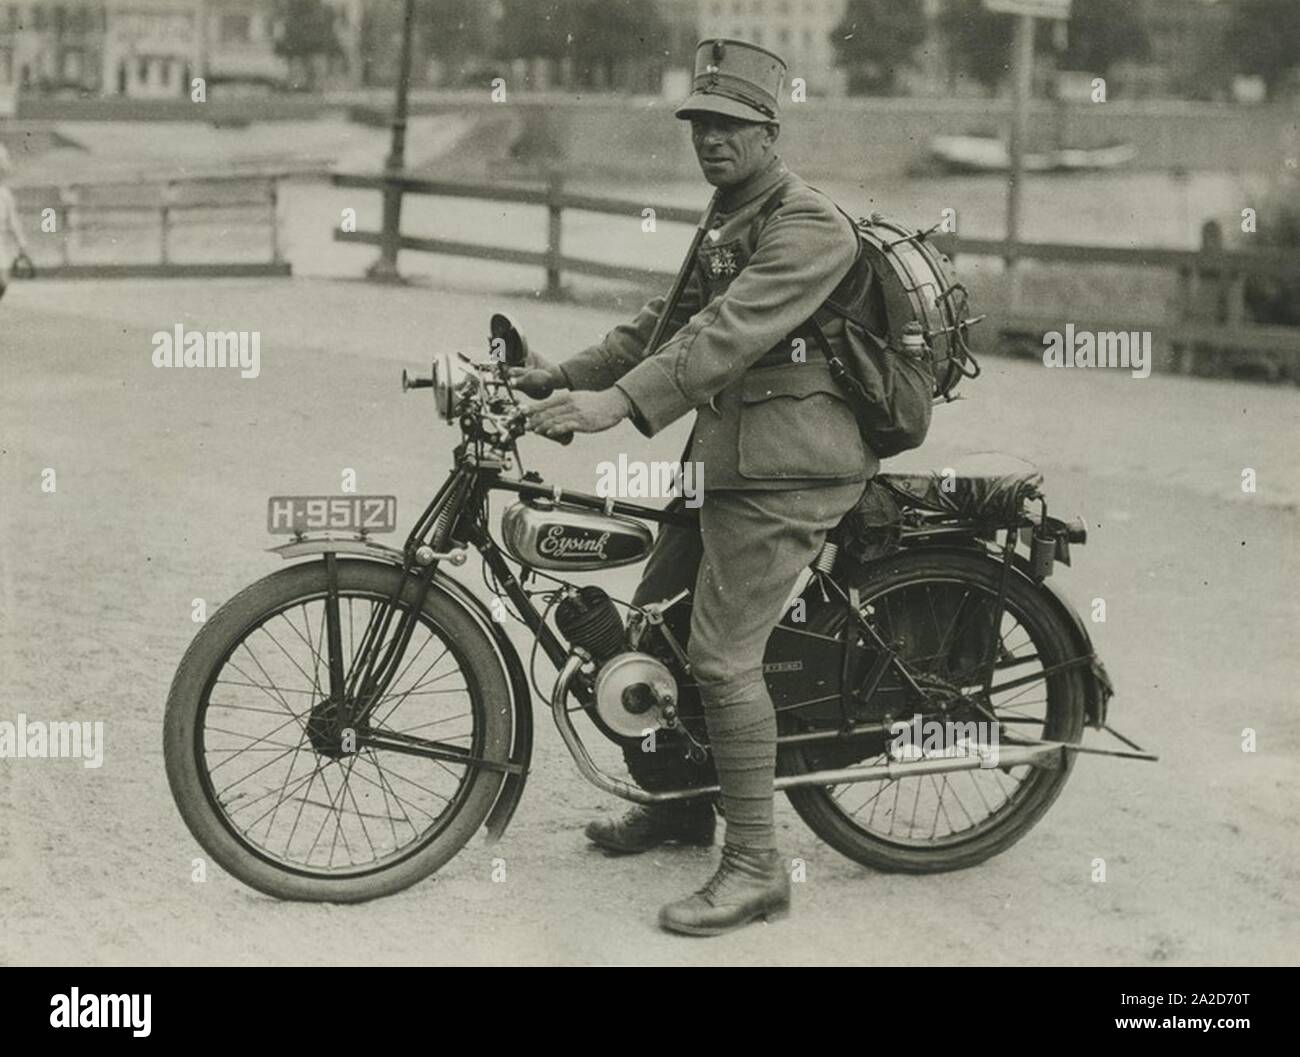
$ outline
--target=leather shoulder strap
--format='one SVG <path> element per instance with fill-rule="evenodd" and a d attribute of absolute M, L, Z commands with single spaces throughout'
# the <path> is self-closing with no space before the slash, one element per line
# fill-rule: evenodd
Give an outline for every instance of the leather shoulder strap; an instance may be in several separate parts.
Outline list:
<path fill-rule="evenodd" d="M 795 335 L 810 334 L 821 349 L 826 341 L 821 329 L 834 318 L 850 319 L 857 323 L 869 338 L 883 351 L 889 343 L 870 329 L 859 308 L 872 282 L 873 272 L 870 263 L 864 259 L 864 245 L 857 235 L 858 229 L 856 221 L 826 194 L 838 212 L 848 221 L 857 243 L 855 258 L 843 277 L 814 314 L 791 334 Z M 765 223 L 772 213 L 782 204 L 785 181 L 766 200 L 754 219 L 753 224 Z M 825 195 L 823 191 L 810 185 L 811 189 Z"/>
<path fill-rule="evenodd" d="M 789 173 L 778 182 L 776 187 L 768 196 L 751 222 L 749 231 L 751 243 L 756 244 L 758 231 L 765 225 L 770 217 L 784 202 L 784 195 L 788 188 Z"/>

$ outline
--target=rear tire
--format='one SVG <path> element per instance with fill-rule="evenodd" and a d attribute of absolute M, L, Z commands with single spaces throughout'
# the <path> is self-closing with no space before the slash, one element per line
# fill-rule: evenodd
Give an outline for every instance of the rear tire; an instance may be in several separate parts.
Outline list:
<path fill-rule="evenodd" d="M 169 782 L 177 807 L 195 839 L 219 865 L 250 887 L 281 899 L 348 903 L 393 894 L 434 873 L 465 845 L 488 816 L 503 781 L 502 772 L 366 748 L 337 760 L 318 753 L 307 738 L 312 706 L 323 697 L 320 674 L 322 618 L 312 616 L 328 588 L 324 562 L 294 565 L 256 582 L 219 608 L 191 643 L 173 680 L 164 717 L 164 751 Z M 446 678 L 442 675 L 401 693 L 397 679 L 383 701 L 388 716 L 409 706 L 401 721 L 422 718 L 426 733 L 447 734 L 446 723 L 467 718 L 464 748 L 480 759 L 507 761 L 512 733 L 511 690 L 492 641 L 465 607 L 434 584 L 423 605 L 415 633 L 442 645 L 466 683 L 462 701 L 426 700 L 461 689 L 418 690 Z M 340 559 L 337 564 L 341 617 L 351 623 L 355 609 L 389 597 L 402 580 L 402 605 L 413 605 L 417 584 L 398 568 L 370 561 Z M 328 859 L 321 864 L 315 843 L 298 865 L 290 852 L 307 806 L 312 827 L 323 806 L 322 836 L 337 817 Z M 229 783 L 239 769 L 213 777 L 214 772 L 245 753 L 275 754 L 282 746 L 285 751 L 264 764 L 265 757 L 249 757 L 250 774 Z M 275 641 L 301 674 L 270 677 L 265 666 L 283 662 L 265 640 Z M 350 832 L 359 847 L 347 850 L 349 863 L 335 866 L 337 838 Z M 299 806 L 282 855 L 270 835 L 282 836 L 295 807 L 280 808 L 286 802 Z M 352 656 L 360 636 L 350 624 L 343 637 L 344 655 Z M 247 719 L 253 733 L 227 729 L 257 713 L 271 714 L 271 720 Z M 282 784 L 272 767 L 292 752 Z M 211 700 L 218 685 L 221 698 L 239 693 L 239 705 Z M 464 714 L 439 719 L 438 709 L 463 708 Z M 214 744 L 231 736 L 248 741 L 224 748 Z M 374 841 L 386 847 L 391 826 L 393 850 L 381 856 Z M 399 845 L 398 829 L 412 831 L 409 844 Z M 356 855 L 366 856 L 362 835 L 374 861 L 356 863 Z M 269 813 L 264 846 L 256 837 Z M 280 799 L 263 811 L 278 783 Z M 376 823 L 380 799 L 389 816 Z M 267 787 L 260 805 L 252 791 Z M 423 789 L 438 799 L 426 800 L 416 789 Z M 347 820 L 350 801 L 356 819 Z M 316 775 L 321 784 L 312 801 Z"/>
<path fill-rule="evenodd" d="M 1067 753 L 1059 770 L 1020 766 L 1008 769 L 1004 783 L 1000 769 L 954 772 L 934 778 L 913 778 L 835 787 L 799 787 L 786 791 L 798 814 L 821 839 L 854 861 L 887 872 L 930 873 L 969 868 L 1011 847 L 1035 825 L 1065 787 L 1076 754 Z M 863 606 L 873 605 L 877 626 L 890 621 L 888 599 L 902 600 L 914 609 L 921 599 L 943 598 L 946 591 L 982 599 L 997 593 L 1002 563 L 977 555 L 919 550 L 869 566 L 858 581 Z M 1009 581 L 1001 634 L 1011 653 L 1026 657 L 1032 648 L 1044 669 L 1077 656 L 1071 630 L 1041 590 L 1014 572 Z M 1029 717 L 1028 724 L 1010 728 L 1017 734 L 1041 740 L 1079 742 L 1086 717 L 1084 675 L 1077 667 L 1048 676 L 1042 715 Z M 927 799 L 938 799 L 931 842 L 911 836 L 915 818 L 910 820 L 907 840 L 893 834 L 901 800 L 904 809 L 915 791 L 918 804 L 923 790 Z M 1020 774 L 1016 786 L 985 820 L 964 828 L 955 801 L 943 804 L 948 787 L 965 789 L 967 800 L 959 807 L 969 820 L 988 795 Z M 805 773 L 827 766 L 811 745 L 782 751 L 784 773 Z M 824 607 L 810 616 L 809 631 L 843 635 L 844 613 L 838 607 Z M 945 664 L 944 657 L 901 657 L 913 672 Z M 998 708 L 999 694 L 992 699 L 999 718 L 1012 717 L 1017 724 L 1027 724 L 1019 703 L 1009 712 Z M 873 824 L 881 805 L 892 801 L 888 833 Z M 1018 645 L 1006 630 L 1009 616 L 1025 630 L 1028 642 Z M 859 812 L 849 812 L 856 789 L 871 797 Z M 857 763 L 882 763 L 883 757 L 873 755 L 879 744 Z M 939 816 L 942 811 L 947 823 L 944 837 L 938 838 Z M 1003 691 L 1021 702 L 1025 691 Z M 871 822 L 864 822 L 867 805 L 871 806 Z M 1026 674 L 1021 665 L 1009 677 Z M 895 620 L 904 625 L 911 617 L 903 615 Z M 951 628 L 939 640 L 944 645 Z"/>

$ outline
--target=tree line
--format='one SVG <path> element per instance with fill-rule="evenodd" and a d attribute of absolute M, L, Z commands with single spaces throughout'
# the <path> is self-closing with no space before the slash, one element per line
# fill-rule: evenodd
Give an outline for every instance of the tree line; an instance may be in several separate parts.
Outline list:
<path fill-rule="evenodd" d="M 692 55 L 682 27 L 668 25 L 658 4 L 637 0 L 416 0 L 417 53 L 455 69 L 472 61 L 548 60 L 568 64 L 575 86 L 610 86 L 617 67 L 632 60 L 687 66 Z M 904 71 L 915 66 L 930 33 L 921 0 L 848 0 L 843 18 L 831 33 L 832 47 L 852 93 L 888 94 L 898 90 Z M 1075 0 L 1069 22 L 1062 28 L 1043 19 L 1036 22 L 1037 51 L 1054 56 L 1058 68 L 1080 70 L 1105 77 L 1118 62 L 1147 60 L 1151 53 L 1149 34 L 1136 0 Z M 1259 75 L 1274 97 L 1300 62 L 1300 0 L 1234 0 L 1225 21 L 1219 67 L 1204 72 L 1208 81 L 1229 72 Z M 937 23 L 951 75 L 969 77 L 992 92 L 1009 73 L 1013 16 L 988 12 L 980 0 L 945 0 Z M 293 60 L 337 53 L 332 14 L 324 0 L 276 0 L 282 29 L 276 50 Z M 389 25 L 400 22 L 401 0 L 371 0 L 366 18 L 385 8 Z"/>
<path fill-rule="evenodd" d="M 928 33 L 921 0 L 848 0 L 845 16 L 833 31 L 832 40 L 840 66 L 847 71 L 850 92 L 887 94 L 895 90 L 902 73 L 911 66 Z M 1054 55 L 1057 67 L 1105 76 L 1122 60 L 1142 61 L 1151 58 L 1150 35 L 1139 4 L 1131 0 L 1073 0 L 1069 21 L 1063 24 L 1036 19 L 1036 53 Z M 1300 63 L 1300 3 L 1295 0 L 1233 0 L 1225 20 L 1217 66 L 1203 72 L 1207 85 L 1230 73 L 1259 75 L 1271 96 L 1276 96 L 1288 77 Z M 968 76 L 989 90 L 995 89 L 1010 72 L 1014 16 L 989 12 L 981 0 L 945 0 L 938 22 L 953 73 Z"/>

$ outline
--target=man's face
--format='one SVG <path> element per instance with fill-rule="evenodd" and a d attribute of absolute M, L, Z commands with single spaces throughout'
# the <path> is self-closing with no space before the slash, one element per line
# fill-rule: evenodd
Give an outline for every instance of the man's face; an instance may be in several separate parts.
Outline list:
<path fill-rule="evenodd" d="M 763 168 L 770 158 L 779 127 L 771 123 L 750 122 L 715 113 L 701 112 L 692 116 L 691 123 L 693 145 L 705 179 L 714 186 L 726 187 L 738 184 Z"/>

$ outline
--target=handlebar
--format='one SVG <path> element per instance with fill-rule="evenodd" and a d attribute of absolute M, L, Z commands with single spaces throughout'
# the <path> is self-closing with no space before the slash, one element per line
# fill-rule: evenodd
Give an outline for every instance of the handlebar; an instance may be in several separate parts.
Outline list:
<path fill-rule="evenodd" d="M 547 383 L 542 383 L 536 387 L 535 393 L 529 394 L 538 399 L 543 399 L 551 395 L 554 391 L 555 387 Z M 571 431 L 548 438 L 545 434 L 537 434 L 566 446 L 572 442 L 574 435 Z"/>
<path fill-rule="evenodd" d="M 433 376 L 427 377 L 422 377 L 410 374 L 407 370 L 403 368 L 401 378 L 402 391 L 406 392 L 413 389 L 430 388 L 435 388 L 437 381 Z M 574 436 L 571 431 L 553 436 L 539 433 L 537 435 L 566 446 L 572 442 Z M 537 392 L 534 394 L 538 399 L 547 397 L 554 391 L 554 387 L 549 385 L 538 386 Z M 516 414 L 509 417 L 514 418 L 521 416 L 523 408 L 518 408 Z"/>

